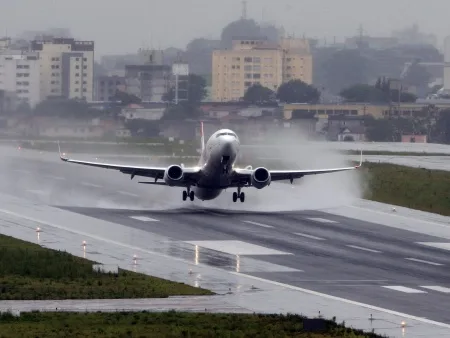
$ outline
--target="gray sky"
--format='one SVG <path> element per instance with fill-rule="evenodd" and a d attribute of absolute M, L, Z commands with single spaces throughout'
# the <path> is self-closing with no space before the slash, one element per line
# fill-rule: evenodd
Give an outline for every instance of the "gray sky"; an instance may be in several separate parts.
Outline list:
<path fill-rule="evenodd" d="M 25 30 L 42 30 L 52 27 L 67 27 L 77 39 L 95 40 L 97 57 L 103 54 L 118 54 L 136 51 L 140 47 L 149 46 L 165 48 L 172 46 L 184 48 L 191 39 L 197 37 L 215 38 L 220 36 L 221 30 L 226 24 L 240 17 L 242 5 L 240 0 L 52 0 L 0 0 L 0 37 L 7 31 L 9 36 L 13 36 Z M 248 16 L 258 21 L 262 19 L 284 26 L 287 32 L 310 37 L 327 37 L 330 42 L 334 35 L 340 40 L 345 36 L 356 35 L 359 24 L 363 24 L 364 31 L 373 36 L 389 35 L 391 30 L 405 27 L 415 22 L 419 24 L 421 32 L 436 33 L 441 41 L 450 31 L 450 26 L 447 22 L 450 11 L 450 0 L 444 0 L 312 0 L 247 0 Z"/>

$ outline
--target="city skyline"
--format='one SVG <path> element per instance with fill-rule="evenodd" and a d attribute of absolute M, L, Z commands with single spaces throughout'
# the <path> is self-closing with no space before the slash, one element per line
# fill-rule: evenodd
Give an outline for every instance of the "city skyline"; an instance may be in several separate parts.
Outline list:
<path fill-rule="evenodd" d="M 194 0 L 187 2 L 177 0 L 159 1 L 134 0 L 129 2 L 98 0 L 94 1 L 80 0 L 76 2 L 48 0 L 41 0 L 38 4 L 30 0 L 4 0 L 0 16 L 0 35 L 16 36 L 27 30 L 45 30 L 52 27 L 68 27 L 74 38 L 94 40 L 96 44 L 96 60 L 103 55 L 131 53 L 142 47 L 161 49 L 172 47 L 184 49 L 187 43 L 193 39 L 202 37 L 214 39 L 220 38 L 221 29 L 229 23 L 241 17 L 242 9 L 242 1 Z M 335 37 L 339 41 L 358 34 L 358 28 L 361 24 L 365 34 L 376 36 L 390 36 L 392 31 L 417 23 L 422 32 L 436 35 L 441 46 L 446 35 L 446 14 L 450 9 L 450 4 L 444 0 L 435 0 L 432 7 L 425 3 L 415 3 L 413 8 L 408 0 L 398 0 L 394 3 L 384 0 L 370 3 L 353 0 L 344 0 L 337 3 L 329 1 L 327 5 L 303 0 L 281 0 L 275 3 L 264 0 L 247 0 L 247 17 L 259 21 L 266 21 L 283 27 L 287 33 L 330 41 Z"/>

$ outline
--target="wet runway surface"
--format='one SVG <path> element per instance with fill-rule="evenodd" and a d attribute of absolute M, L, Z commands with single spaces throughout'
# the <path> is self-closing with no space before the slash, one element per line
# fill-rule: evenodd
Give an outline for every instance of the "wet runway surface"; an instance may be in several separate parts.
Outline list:
<path fill-rule="evenodd" d="M 444 300 L 450 301 L 450 252 L 420 244 L 425 242 L 438 243 L 444 241 L 438 238 L 390 228 L 315 211 L 309 211 L 273 214 L 245 212 L 226 212 L 219 210 L 197 210 L 181 209 L 168 212 L 148 212 L 128 210 L 108 210 L 85 208 L 70 208 L 71 211 L 169 237 L 177 244 L 170 254 L 176 257 L 250 275 L 353 300 L 450 323 L 450 313 Z"/>
<path fill-rule="evenodd" d="M 162 188 L 153 189 L 131 182 L 128 177 L 116 172 L 68 165 L 55 160 L 13 156 L 2 164 L 4 175 L 0 182 L 0 188 L 2 192 L 87 216 L 94 220 L 102 220 L 124 226 L 128 229 L 147 232 L 150 238 L 167 238 L 165 245 L 152 247 L 153 242 L 149 242 L 147 249 L 195 264 L 202 264 L 234 273 L 243 274 L 292 286 L 311 290 L 412 315 L 450 324 L 450 311 L 447 305 L 450 300 L 450 244 L 440 249 L 438 243 L 450 243 L 449 239 L 378 224 L 375 217 L 369 222 L 317 210 L 274 212 L 263 212 L 251 207 L 246 211 L 229 211 L 225 208 L 203 207 L 199 204 L 181 201 L 179 189 Z M 282 194 L 277 199 L 288 198 L 289 194 Z M 287 192 L 284 185 L 280 188 L 273 187 Z M 150 203 L 154 210 L 147 210 Z M 228 201 L 229 193 L 224 198 Z"/>

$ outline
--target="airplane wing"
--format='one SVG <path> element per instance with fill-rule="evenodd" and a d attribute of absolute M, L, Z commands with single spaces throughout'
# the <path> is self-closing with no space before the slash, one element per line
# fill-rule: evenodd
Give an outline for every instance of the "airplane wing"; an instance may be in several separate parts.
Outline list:
<path fill-rule="evenodd" d="M 138 176 L 154 178 L 155 180 L 164 178 L 164 174 L 167 168 L 163 167 L 141 166 L 124 165 L 94 162 L 69 159 L 62 154 L 60 149 L 60 159 L 65 162 L 107 169 L 117 170 L 122 173 L 131 175 L 132 180 L 134 176 Z M 184 186 L 188 184 L 195 185 L 198 179 L 198 175 L 200 172 L 200 168 L 189 168 L 183 167 L 184 179 L 180 184 Z M 165 184 L 161 182 L 160 184 Z"/>
<path fill-rule="evenodd" d="M 322 169 L 300 170 L 269 170 L 271 177 L 271 181 L 292 180 L 297 179 L 307 175 L 313 175 L 331 173 L 359 169 L 362 165 L 362 150 L 361 155 L 360 163 L 356 166 L 336 168 Z M 252 169 L 235 169 L 236 177 L 236 184 L 242 184 L 243 182 L 250 183 L 250 178 L 253 171 Z"/>

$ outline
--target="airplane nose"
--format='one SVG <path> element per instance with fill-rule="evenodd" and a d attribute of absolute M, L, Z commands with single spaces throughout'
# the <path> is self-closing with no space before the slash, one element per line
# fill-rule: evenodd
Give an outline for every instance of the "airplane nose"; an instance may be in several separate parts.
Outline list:
<path fill-rule="evenodd" d="M 223 153 L 229 156 L 234 153 L 236 152 L 236 146 L 234 141 L 227 141 L 229 142 L 224 142 L 222 149 Z"/>

